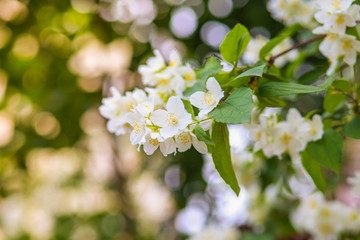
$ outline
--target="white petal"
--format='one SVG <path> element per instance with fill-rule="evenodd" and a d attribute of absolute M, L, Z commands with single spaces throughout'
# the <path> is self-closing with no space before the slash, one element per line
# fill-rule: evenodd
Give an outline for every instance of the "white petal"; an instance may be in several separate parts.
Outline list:
<path fill-rule="evenodd" d="M 166 105 L 166 109 L 170 112 L 173 112 L 181 114 L 182 113 L 185 111 L 186 112 L 183 102 L 181 101 L 180 97 L 176 96 L 171 96 L 173 97 L 170 97 Z"/>
<path fill-rule="evenodd" d="M 189 149 L 191 148 L 191 137 L 190 133 L 186 132 L 183 132 L 175 136 L 175 141 L 179 152 L 184 152 Z"/>
<path fill-rule="evenodd" d="M 327 22 L 328 22 L 329 19 L 331 15 L 329 13 L 322 11 L 318 11 L 320 12 L 316 12 L 314 16 L 317 21 L 323 24 Z"/>
<path fill-rule="evenodd" d="M 176 126 L 170 126 L 168 127 L 164 127 L 160 129 L 160 133 L 163 138 L 165 139 L 170 138 L 174 136 L 180 132 L 179 128 Z"/>
<path fill-rule="evenodd" d="M 190 97 L 190 103 L 194 106 L 198 108 L 203 108 L 204 105 L 203 102 L 205 95 L 205 93 L 200 91 L 193 93 Z"/>
<path fill-rule="evenodd" d="M 167 139 L 163 142 L 160 143 L 160 150 L 164 156 L 168 156 L 166 155 L 176 152 L 176 146 L 175 142 L 172 138 L 168 138 L 170 139 Z"/>
<path fill-rule="evenodd" d="M 216 96 L 221 95 L 223 93 L 219 83 L 218 82 L 214 77 L 210 77 L 207 81 L 206 83 L 206 87 L 210 93 L 214 94 Z"/>
<path fill-rule="evenodd" d="M 155 125 L 159 126 L 164 127 L 168 125 L 166 121 L 166 117 L 168 113 L 168 112 L 162 109 L 160 109 L 155 111 L 151 114 L 150 119 Z"/>
<path fill-rule="evenodd" d="M 199 152 L 203 154 L 209 153 L 208 152 L 207 146 L 204 142 L 200 141 L 195 137 L 192 138 L 192 143 L 195 149 Z"/>
<path fill-rule="evenodd" d="M 160 143 L 157 138 L 149 138 L 144 144 L 144 152 L 148 155 L 149 155 L 153 154 L 156 149 L 160 146 Z"/>

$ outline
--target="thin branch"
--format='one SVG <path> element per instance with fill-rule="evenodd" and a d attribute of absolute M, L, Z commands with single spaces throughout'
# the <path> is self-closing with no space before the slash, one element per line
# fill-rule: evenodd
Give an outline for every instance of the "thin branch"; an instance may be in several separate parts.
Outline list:
<path fill-rule="evenodd" d="M 302 42 L 296 44 L 292 47 L 278 54 L 271 57 L 270 58 L 268 62 L 268 68 L 269 68 L 273 65 L 275 60 L 279 57 L 293 50 L 307 45 L 311 43 L 322 39 L 326 37 L 326 35 L 318 35 Z"/>

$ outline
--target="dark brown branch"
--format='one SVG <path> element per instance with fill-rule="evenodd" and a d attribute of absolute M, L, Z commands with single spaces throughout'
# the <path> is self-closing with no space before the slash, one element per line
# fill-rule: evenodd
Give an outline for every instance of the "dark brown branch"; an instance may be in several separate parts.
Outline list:
<path fill-rule="evenodd" d="M 318 35 L 302 42 L 296 44 L 292 47 L 278 54 L 271 57 L 270 58 L 268 62 L 268 68 L 270 68 L 274 63 L 277 58 L 293 50 L 307 45 L 311 43 L 322 39 L 326 37 L 326 35 Z"/>

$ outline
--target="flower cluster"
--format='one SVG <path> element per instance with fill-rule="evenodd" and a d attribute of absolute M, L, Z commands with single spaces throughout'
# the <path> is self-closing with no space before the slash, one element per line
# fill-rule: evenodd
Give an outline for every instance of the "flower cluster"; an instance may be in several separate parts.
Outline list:
<path fill-rule="evenodd" d="M 314 29 L 312 33 L 319 34 L 325 34 L 326 36 L 319 48 L 322 54 L 328 58 L 331 64 L 327 74 L 329 74 L 333 72 L 339 58 L 343 56 L 345 63 L 351 66 L 355 65 L 357 52 L 360 52 L 360 43 L 355 36 L 346 33 L 347 28 L 356 26 L 356 21 L 360 21 L 360 6 L 356 4 L 352 4 L 353 0 L 317 0 L 318 10 L 315 14 L 315 19 L 322 25 Z"/>
<path fill-rule="evenodd" d="M 299 153 L 304 150 L 308 142 L 317 140 L 322 138 L 323 132 L 323 126 L 321 118 L 319 115 L 315 115 L 311 120 L 303 118 L 296 109 L 290 109 L 288 113 L 285 121 L 278 121 L 276 113 L 268 116 L 264 113 L 259 116 L 259 123 L 247 125 L 250 131 L 249 136 L 254 142 L 255 140 L 254 151 L 262 150 L 266 157 L 279 156 L 280 158 L 282 153 L 288 153 L 295 162 L 299 157 Z"/>
<path fill-rule="evenodd" d="M 287 26 L 292 25 L 296 23 L 300 23 L 304 26 L 309 27 L 313 25 L 313 18 L 315 6 L 315 0 L 270 0 L 267 5 L 268 10 L 271 12 L 273 18 L 284 22 Z"/>
<path fill-rule="evenodd" d="M 313 194 L 301 199 L 300 204 L 291 217 L 292 222 L 295 228 L 300 231 L 305 231 L 313 235 L 313 240 L 328 239 L 338 239 L 339 234 L 343 232 L 357 232 L 360 228 L 360 214 L 358 209 L 349 206 L 337 201 L 326 201 L 321 193 L 315 193 Z"/>
<path fill-rule="evenodd" d="M 103 116 L 109 119 L 107 126 L 109 131 L 118 135 L 131 131 L 130 140 L 133 145 L 143 146 L 145 153 L 151 155 L 158 147 L 165 156 L 176 151 L 183 152 L 189 149 L 192 145 L 201 153 L 207 153 L 207 147 L 205 143 L 198 140 L 194 133 L 194 129 L 197 123 L 206 131 L 211 130 L 213 120 L 206 115 L 217 106 L 220 100 L 224 95 L 220 86 L 216 79 L 212 77 L 207 80 L 206 84 L 207 92 L 196 92 L 188 98 L 182 96 L 183 91 L 194 84 L 196 80 L 196 75 L 193 69 L 188 64 L 183 66 L 181 56 L 176 52 L 172 52 L 170 56 L 170 61 L 167 65 L 161 54 L 155 50 L 155 56 L 151 58 L 147 61 L 147 65 L 143 65 L 139 67 L 143 83 L 150 87 L 143 90 L 136 89 L 132 92 L 127 92 L 122 96 L 115 88 L 111 88 L 112 97 L 103 99 L 103 104 L 100 108 L 100 111 Z M 199 112 L 197 115 L 189 113 L 185 108 L 184 101 L 198 108 Z"/>
<path fill-rule="evenodd" d="M 145 85 L 153 87 L 156 87 L 157 91 L 162 93 L 175 94 L 182 96 L 183 91 L 192 86 L 197 81 L 195 72 L 189 64 L 183 65 L 181 57 L 177 51 L 171 51 L 169 58 L 169 62 L 167 65 L 159 50 L 154 51 L 155 56 L 148 59 L 147 64 L 139 67 L 139 71 L 142 76 L 142 80 Z"/>

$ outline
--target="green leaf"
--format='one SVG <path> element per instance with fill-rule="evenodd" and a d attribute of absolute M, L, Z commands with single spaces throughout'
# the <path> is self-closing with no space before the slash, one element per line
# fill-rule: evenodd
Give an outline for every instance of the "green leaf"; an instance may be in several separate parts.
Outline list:
<path fill-rule="evenodd" d="M 276 97 L 260 97 L 259 95 L 258 99 L 260 103 L 266 107 L 284 107 L 286 106 L 286 102 L 281 99 L 282 98 Z"/>
<path fill-rule="evenodd" d="M 306 151 L 303 151 L 302 154 L 302 164 L 306 171 L 308 172 L 317 188 L 324 193 L 326 193 L 325 192 L 327 188 L 327 183 L 325 179 L 322 171 L 322 167 L 320 163 L 310 157 Z"/>
<path fill-rule="evenodd" d="M 190 101 L 183 99 L 181 99 L 184 104 L 186 111 L 192 115 L 192 119 L 195 119 L 195 115 L 193 107 L 191 103 L 190 102 Z"/>
<path fill-rule="evenodd" d="M 260 59 L 264 58 L 267 54 L 271 52 L 277 45 L 290 36 L 300 29 L 301 29 L 301 25 L 300 24 L 296 24 L 284 29 L 279 35 L 272 39 L 266 44 L 264 46 L 260 51 L 259 56 Z"/>
<path fill-rule="evenodd" d="M 211 76 L 213 76 L 219 72 L 222 68 L 222 66 L 220 60 L 213 56 L 208 58 L 203 68 L 201 69 L 197 72 L 197 77 L 201 80 L 197 82 L 193 86 L 185 91 L 183 92 L 184 96 L 189 96 L 198 91 L 206 91 L 206 89 L 205 84 L 207 79 Z"/>
<path fill-rule="evenodd" d="M 238 196 L 240 192 L 240 188 L 238 184 L 236 176 L 232 166 L 231 155 L 230 151 L 229 138 L 229 134 L 228 130 L 227 125 L 223 123 L 215 122 L 213 129 L 212 135 L 212 139 L 215 144 L 212 152 L 212 156 L 215 167 L 223 179 L 233 190 Z"/>
<path fill-rule="evenodd" d="M 215 144 L 212 140 L 209 133 L 203 130 L 203 128 L 198 124 L 196 124 L 194 133 L 198 140 L 205 142 L 207 145 L 211 145 L 214 146 Z"/>
<path fill-rule="evenodd" d="M 206 80 L 209 78 L 207 77 L 213 76 L 219 72 L 222 68 L 221 61 L 217 58 L 214 56 L 210 56 L 212 57 L 207 58 L 206 62 L 203 68 L 198 71 L 197 73 L 197 77 L 201 80 Z"/>
<path fill-rule="evenodd" d="M 351 84 L 346 80 L 335 80 L 333 84 L 328 90 L 326 94 L 324 99 L 323 106 L 326 111 L 330 113 L 332 113 L 348 98 L 345 94 L 349 92 L 351 87 Z"/>
<path fill-rule="evenodd" d="M 295 83 L 273 82 L 267 82 L 263 84 L 259 87 L 259 92 L 260 96 L 267 97 L 283 96 L 295 94 L 306 93 L 319 92 L 323 91 L 329 87 L 331 87 L 330 86 L 334 80 L 335 76 L 335 74 L 331 74 L 327 79 L 322 85 L 318 86 L 312 86 L 299 84 Z"/>
<path fill-rule="evenodd" d="M 262 77 L 265 70 L 267 64 L 260 64 L 262 65 L 255 66 L 243 72 L 230 82 L 229 83 L 230 86 L 237 86 L 237 87 L 241 86 L 245 83 L 249 81 L 250 77 L 255 76 Z"/>
<path fill-rule="evenodd" d="M 251 111 L 253 106 L 252 93 L 251 89 L 242 87 L 236 90 L 221 104 L 210 112 L 209 115 L 211 117 L 217 122 L 228 123 L 233 124 L 237 124 L 245 122 L 250 122 L 251 118 Z"/>
<path fill-rule="evenodd" d="M 240 24 L 236 24 L 234 28 L 226 35 L 224 40 L 223 41 L 220 46 L 220 53 L 223 59 L 229 63 L 236 65 L 237 62 L 241 54 L 243 53 L 247 46 L 250 40 L 250 35 L 247 28 L 244 26 Z"/>
<path fill-rule="evenodd" d="M 317 67 L 314 69 L 309 71 L 299 77 L 298 82 L 301 84 L 311 84 L 315 82 L 325 73 L 326 69 L 327 68 L 321 67 Z"/>
<path fill-rule="evenodd" d="M 341 165 L 343 146 L 343 140 L 340 134 L 332 129 L 328 129 L 330 130 L 325 131 L 323 135 L 322 139 L 315 142 L 310 142 L 304 151 L 306 154 L 307 159 L 312 161 L 316 161 L 320 163 L 339 174 Z"/>
<path fill-rule="evenodd" d="M 360 139 L 360 116 L 356 116 L 354 119 L 344 126 L 343 133 L 344 131 L 345 136 L 346 136 L 351 138 Z"/>

